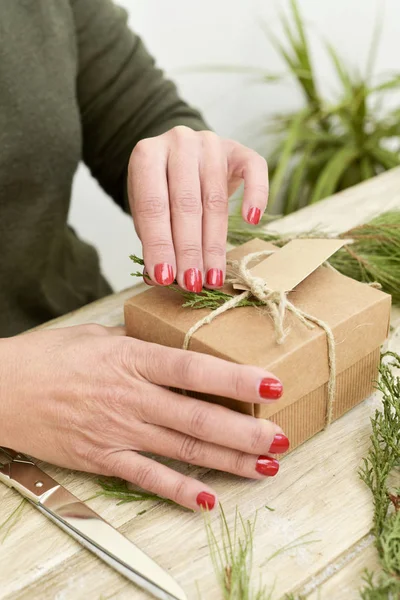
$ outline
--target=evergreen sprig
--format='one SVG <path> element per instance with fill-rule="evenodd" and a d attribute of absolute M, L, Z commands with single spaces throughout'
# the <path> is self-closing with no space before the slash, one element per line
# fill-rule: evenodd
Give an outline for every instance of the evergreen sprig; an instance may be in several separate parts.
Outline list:
<path fill-rule="evenodd" d="M 383 290 L 392 295 L 393 303 L 400 304 L 400 211 L 390 211 L 380 215 L 369 222 L 356 227 L 336 236 L 340 239 L 352 239 L 353 243 L 345 246 L 337 252 L 329 259 L 329 263 L 342 274 L 365 283 L 377 282 L 381 284 Z M 265 232 L 260 226 L 254 228 L 244 224 L 240 216 L 232 214 L 229 219 L 228 241 L 236 246 L 257 237 L 265 241 L 271 242 L 280 247 L 292 239 L 315 237 L 320 238 L 328 235 L 316 229 L 300 233 L 283 235 L 272 231 Z"/>
<path fill-rule="evenodd" d="M 377 575 L 367 572 L 365 576 L 365 586 L 361 593 L 361 599 L 366 600 L 379 600 L 385 598 L 400 598 L 400 375 L 395 371 L 400 370 L 400 356 L 392 352 L 386 352 L 382 358 L 380 369 L 380 377 L 377 386 L 382 394 L 383 411 L 377 410 L 371 420 L 372 431 L 371 438 L 371 446 L 360 470 L 360 476 L 369 488 L 373 496 L 374 509 L 373 526 L 375 541 L 383 573 Z M 396 480 L 391 490 L 389 487 L 389 478 L 394 476 Z"/>
<path fill-rule="evenodd" d="M 197 293 L 185 290 L 179 287 L 176 280 L 170 285 L 165 287 L 180 294 L 186 302 L 181 305 L 195 310 L 206 308 L 210 310 L 215 310 L 232 298 L 232 295 L 226 293 L 220 290 L 203 288 L 201 292 Z M 237 308 L 247 306 L 262 306 L 260 302 L 254 298 L 244 298 L 237 306 Z M 143 259 L 135 255 L 131 255 L 130 258 L 136 264 L 144 265 Z M 146 275 L 138 271 L 130 274 L 133 276 L 142 278 Z"/>

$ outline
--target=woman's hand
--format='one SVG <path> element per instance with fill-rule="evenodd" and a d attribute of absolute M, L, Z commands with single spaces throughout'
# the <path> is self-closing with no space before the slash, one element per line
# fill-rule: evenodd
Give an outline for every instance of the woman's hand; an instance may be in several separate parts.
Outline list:
<path fill-rule="evenodd" d="M 207 506 L 212 509 L 216 502 L 215 492 L 202 482 L 183 475 L 141 454 L 146 452 L 232 473 L 249 478 L 257 479 L 276 474 L 279 466 L 276 460 L 267 456 L 268 452 L 279 453 L 288 449 L 288 441 L 278 426 L 268 421 L 237 413 L 223 407 L 174 393 L 162 386 L 171 386 L 229 397 L 245 402 L 274 402 L 282 393 L 281 383 L 269 373 L 257 367 L 238 365 L 198 353 L 168 348 L 125 337 L 122 329 L 89 325 L 27 334 L 0 341 L 0 444 L 49 462 L 62 466 L 121 478 L 192 509 Z"/>
<path fill-rule="evenodd" d="M 196 132 L 186 127 L 177 127 L 160 136 L 140 141 L 133 150 L 128 168 L 128 190 L 131 210 L 138 235 L 142 243 L 146 270 L 153 282 L 160 285 L 170 285 L 175 277 L 180 287 L 197 293 L 204 287 L 217 288 L 222 286 L 225 275 L 227 226 L 228 222 L 228 198 L 244 180 L 244 194 L 242 210 L 243 219 L 254 225 L 258 223 L 266 207 L 268 195 L 268 171 L 266 162 L 260 155 L 234 141 L 222 139 L 210 131 Z"/>

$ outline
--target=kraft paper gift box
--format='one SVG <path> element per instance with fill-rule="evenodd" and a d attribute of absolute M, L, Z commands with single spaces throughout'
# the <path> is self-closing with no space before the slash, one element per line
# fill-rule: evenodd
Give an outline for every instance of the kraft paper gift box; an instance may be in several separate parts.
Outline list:
<path fill-rule="evenodd" d="M 269 288 L 288 291 L 288 300 L 297 308 L 327 324 L 333 334 L 335 350 L 335 398 L 331 406 L 333 421 L 373 393 L 380 359 L 380 346 L 387 337 L 390 317 L 391 297 L 377 289 L 351 279 L 325 266 L 319 266 L 344 242 L 321 240 L 295 240 L 280 250 L 268 243 L 255 239 L 228 252 L 228 259 L 239 260 L 251 253 L 267 250 L 276 251 L 253 267 L 250 271 L 266 280 Z M 328 383 L 331 373 L 328 358 L 327 332 L 316 324 L 312 329 L 307 328 L 294 313 L 286 310 L 285 319 L 286 336 L 282 344 L 278 344 L 273 321 L 265 308 L 249 306 L 233 308 L 216 317 L 212 322 L 201 327 L 191 338 L 189 349 L 218 357 L 241 364 L 257 365 L 275 374 L 283 382 L 284 394 L 278 402 L 271 404 L 248 404 L 231 399 L 188 392 L 193 396 L 227 406 L 238 411 L 274 421 L 280 425 L 291 442 L 291 450 L 324 428 L 326 424 L 328 403 Z M 153 287 L 125 301 L 125 321 L 128 335 L 143 340 L 181 349 L 187 330 L 212 311 L 206 309 L 183 308 L 184 299 L 181 294 L 167 288 Z M 233 295 L 241 292 L 226 284 L 223 290 Z"/>

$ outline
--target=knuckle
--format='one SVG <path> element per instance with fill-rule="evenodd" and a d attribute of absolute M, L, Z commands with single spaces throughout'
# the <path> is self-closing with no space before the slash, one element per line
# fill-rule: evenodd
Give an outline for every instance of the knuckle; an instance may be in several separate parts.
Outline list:
<path fill-rule="evenodd" d="M 210 245 L 206 248 L 207 253 L 213 256 L 218 257 L 225 257 L 226 251 L 226 246 L 222 244 L 215 243 Z"/>
<path fill-rule="evenodd" d="M 189 435 L 185 435 L 183 439 L 178 448 L 177 453 L 177 457 L 180 461 L 184 462 L 191 463 L 195 462 L 198 458 L 201 452 L 202 446 L 202 442 L 193 437 Z"/>
<path fill-rule="evenodd" d="M 245 385 L 243 376 L 238 369 L 233 368 L 231 375 L 230 388 L 234 398 L 242 399 L 244 396 L 244 391 Z"/>
<path fill-rule="evenodd" d="M 249 448 L 252 453 L 257 453 L 261 449 L 266 447 L 266 437 L 262 428 L 258 422 L 254 427 L 250 435 L 250 441 Z"/>
<path fill-rule="evenodd" d="M 183 479 L 179 478 L 176 482 L 173 487 L 173 498 L 176 503 L 181 504 L 181 505 L 185 503 L 186 491 L 186 481 Z"/>
<path fill-rule="evenodd" d="M 251 189 L 253 194 L 256 194 L 266 198 L 269 190 L 268 185 L 264 184 L 253 184 Z"/>
<path fill-rule="evenodd" d="M 247 455 L 245 453 L 241 452 L 236 452 L 233 457 L 233 469 L 235 473 L 241 473 L 245 472 L 246 463 L 247 459 Z"/>
<path fill-rule="evenodd" d="M 151 251 L 152 254 L 163 255 L 174 255 L 174 247 L 172 241 L 160 238 L 152 240 L 148 240 L 145 245 L 145 251 Z"/>
<path fill-rule="evenodd" d="M 228 211 L 228 193 L 224 186 L 222 185 L 217 185 L 206 192 L 204 199 L 204 208 L 211 211 L 216 212 L 222 212 L 224 213 Z"/>
<path fill-rule="evenodd" d="M 180 138 L 187 137 L 194 134 L 195 132 L 190 128 L 186 126 L 182 125 L 177 125 L 170 130 L 172 135 L 175 137 Z"/>
<path fill-rule="evenodd" d="M 255 159 L 258 163 L 260 167 L 261 168 L 268 169 L 268 165 L 267 161 L 264 157 L 257 153 L 255 153 L 254 157 Z"/>
<path fill-rule="evenodd" d="M 198 370 L 196 370 L 195 360 L 192 354 L 185 354 L 179 358 L 177 366 L 177 372 L 180 380 L 184 386 L 190 385 L 192 382 L 193 376 Z"/>
<path fill-rule="evenodd" d="M 138 199 L 135 205 L 135 212 L 137 216 L 144 218 L 155 219 L 160 217 L 166 215 L 168 209 L 168 205 L 166 201 L 160 196 L 154 195 L 148 195 L 142 197 Z"/>
<path fill-rule="evenodd" d="M 137 142 L 137 143 L 132 152 L 132 157 L 135 158 L 139 158 L 143 156 L 148 156 L 149 152 L 151 152 L 154 147 L 155 140 L 151 138 L 145 138 Z"/>
<path fill-rule="evenodd" d="M 173 202 L 173 206 L 176 211 L 187 214 L 196 215 L 202 215 L 202 205 L 200 199 L 193 191 L 187 190 L 188 191 L 183 190 L 176 194 Z"/>
<path fill-rule="evenodd" d="M 211 143 L 216 143 L 220 144 L 222 141 L 221 139 L 215 132 L 206 130 L 201 132 L 201 136 L 203 141 L 207 141 Z"/>
<path fill-rule="evenodd" d="M 192 260 L 199 262 L 200 262 L 202 258 L 202 254 L 201 250 L 199 246 L 193 245 L 184 245 L 180 251 L 179 253 L 182 258 Z"/>
<path fill-rule="evenodd" d="M 154 466 L 151 464 L 147 464 L 138 466 L 134 475 L 134 483 L 140 487 L 144 489 L 152 491 L 157 489 L 159 484 L 159 477 Z"/>
<path fill-rule="evenodd" d="M 83 326 L 83 330 L 86 335 L 93 336 L 104 336 L 108 334 L 106 327 L 103 326 L 95 323 L 90 323 Z"/>
<path fill-rule="evenodd" d="M 135 353 L 134 358 L 136 367 L 139 375 L 146 380 L 152 380 L 156 378 L 159 373 L 162 366 L 160 363 L 160 353 L 155 345 L 145 343 L 139 351 Z M 132 352 L 130 352 L 130 359 L 132 363 Z"/>
<path fill-rule="evenodd" d="M 198 405 L 194 410 L 191 416 L 189 426 L 189 433 L 197 438 L 201 438 L 205 437 L 207 427 L 208 417 L 208 412 L 206 406 Z"/>
<path fill-rule="evenodd" d="M 228 197 L 226 192 L 222 189 L 215 189 L 207 193 L 204 199 L 204 208 L 215 213 L 221 213 L 225 214 L 228 210 Z"/>

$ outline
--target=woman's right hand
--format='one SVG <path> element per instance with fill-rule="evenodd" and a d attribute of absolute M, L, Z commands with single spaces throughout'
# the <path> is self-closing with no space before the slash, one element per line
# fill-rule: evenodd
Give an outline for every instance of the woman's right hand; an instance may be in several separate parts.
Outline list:
<path fill-rule="evenodd" d="M 279 453 L 287 450 L 288 442 L 280 428 L 274 423 L 238 413 L 226 408 L 172 392 L 163 386 L 168 386 L 233 398 L 243 402 L 274 402 L 281 396 L 282 386 L 274 376 L 260 368 L 239 365 L 199 353 L 169 348 L 126 337 L 123 329 L 87 325 L 30 333 L 0 341 L 0 444 L 60 466 L 121 478 L 196 511 L 201 507 L 213 508 L 216 503 L 216 495 L 213 489 L 199 481 L 179 473 L 140 453 L 145 452 L 231 473 L 248 478 L 259 479 L 276 474 L 279 466 L 276 460 L 268 456 L 268 452 Z"/>

